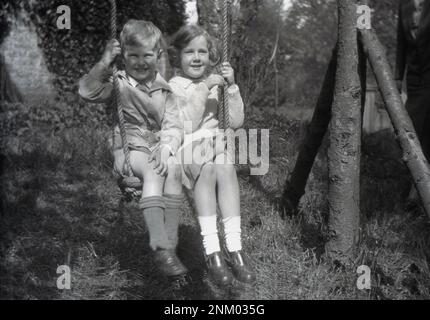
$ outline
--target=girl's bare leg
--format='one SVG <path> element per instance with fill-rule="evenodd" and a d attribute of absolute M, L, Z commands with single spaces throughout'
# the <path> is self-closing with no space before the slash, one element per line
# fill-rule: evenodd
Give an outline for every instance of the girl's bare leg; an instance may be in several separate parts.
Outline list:
<path fill-rule="evenodd" d="M 216 205 L 216 195 L 215 190 L 216 176 L 214 164 L 210 163 L 211 164 L 205 164 L 202 169 L 199 177 L 195 184 L 194 191 L 194 201 L 196 210 L 198 215 L 198 219 L 201 229 L 201 234 L 203 238 L 203 245 L 205 249 L 206 255 L 209 255 L 220 250 L 217 226 Z"/>
<path fill-rule="evenodd" d="M 204 165 L 202 169 L 199 177 L 195 184 L 194 191 L 194 200 L 197 212 L 199 217 L 208 216 L 216 216 L 216 196 L 215 192 L 216 176 L 215 167 L 213 163 L 209 163 Z"/>

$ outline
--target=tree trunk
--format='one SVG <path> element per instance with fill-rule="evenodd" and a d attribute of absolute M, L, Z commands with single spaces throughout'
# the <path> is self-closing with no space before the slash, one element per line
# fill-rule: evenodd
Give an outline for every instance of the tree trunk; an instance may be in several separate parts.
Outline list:
<path fill-rule="evenodd" d="M 419 194 L 422 200 L 425 209 L 430 218 L 430 169 L 427 161 L 423 153 L 412 122 L 404 106 L 400 95 L 397 89 L 393 74 L 387 59 L 385 51 L 383 46 L 374 32 L 370 30 L 361 30 L 361 38 L 363 42 L 364 48 L 374 72 L 389 115 L 394 127 L 397 138 L 403 151 L 403 159 L 406 163 L 412 175 Z"/>
<path fill-rule="evenodd" d="M 294 169 L 291 174 L 290 178 L 286 182 L 282 199 L 283 212 L 290 215 L 295 213 L 299 202 L 305 191 L 305 187 L 315 159 L 322 142 L 331 118 L 331 109 L 333 101 L 337 63 L 337 51 L 336 47 L 333 51 L 331 59 L 327 69 L 321 91 L 305 138 L 298 155 Z"/>
<path fill-rule="evenodd" d="M 334 259 L 345 262 L 354 256 L 359 233 L 359 186 L 360 164 L 361 130 L 361 99 L 358 60 L 357 34 L 356 23 L 357 19 L 356 12 L 356 0 L 338 0 L 339 23 L 338 46 L 338 61 L 334 100 L 330 125 L 330 146 L 328 151 L 329 171 L 329 204 L 330 212 L 329 221 L 330 239 L 326 246 L 327 253 Z"/>
<path fill-rule="evenodd" d="M 361 89 L 361 113 L 362 111 L 361 117 L 363 123 L 363 119 L 366 102 L 367 84 L 367 59 L 362 42 L 359 33 L 358 50 L 359 72 L 360 81 Z"/>

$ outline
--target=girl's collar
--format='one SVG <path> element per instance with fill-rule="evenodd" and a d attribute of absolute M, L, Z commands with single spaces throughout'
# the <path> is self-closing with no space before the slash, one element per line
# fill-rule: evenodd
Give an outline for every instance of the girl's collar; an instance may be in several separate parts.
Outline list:
<path fill-rule="evenodd" d="M 194 83 L 198 83 L 204 81 L 207 77 L 208 76 L 204 76 L 198 79 L 192 78 L 187 75 L 180 69 L 176 69 L 176 73 L 175 71 L 176 76 L 179 76 L 188 80 Z"/>

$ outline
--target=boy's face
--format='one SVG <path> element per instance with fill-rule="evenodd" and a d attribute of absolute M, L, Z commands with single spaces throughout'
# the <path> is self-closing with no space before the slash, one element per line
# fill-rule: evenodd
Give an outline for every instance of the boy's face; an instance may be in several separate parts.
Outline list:
<path fill-rule="evenodd" d="M 181 60 L 181 68 L 184 73 L 189 77 L 193 79 L 198 79 L 202 78 L 205 74 L 206 70 L 210 64 L 209 53 L 207 41 L 204 36 L 200 36 L 193 39 L 186 47 L 182 49 L 180 56 Z"/>
<path fill-rule="evenodd" d="M 161 52 L 157 49 L 152 41 L 141 41 L 139 45 L 125 45 L 124 50 L 124 57 L 125 69 L 126 73 L 132 77 L 139 82 L 145 83 L 154 79 L 159 58 Z"/>

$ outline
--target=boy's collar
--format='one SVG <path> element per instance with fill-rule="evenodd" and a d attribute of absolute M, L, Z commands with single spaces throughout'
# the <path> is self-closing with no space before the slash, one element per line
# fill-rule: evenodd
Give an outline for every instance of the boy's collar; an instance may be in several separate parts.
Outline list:
<path fill-rule="evenodd" d="M 156 75 L 155 79 L 150 89 L 151 92 L 154 91 L 162 89 L 163 90 L 171 91 L 171 89 L 166 80 L 162 77 L 160 73 L 157 72 Z"/>
<path fill-rule="evenodd" d="M 131 86 L 136 87 L 145 88 L 145 91 L 147 91 L 151 93 L 158 90 L 164 90 L 171 91 L 170 87 L 164 78 L 157 72 L 155 78 L 150 87 L 146 84 L 141 84 L 136 80 L 134 78 L 127 75 L 124 70 L 122 70 L 118 72 L 118 76 L 128 81 Z"/>
<path fill-rule="evenodd" d="M 134 87 L 135 87 L 139 86 L 139 82 L 132 77 L 126 74 L 126 78 L 130 84 Z M 147 85 L 145 84 L 144 84 L 145 86 Z"/>

